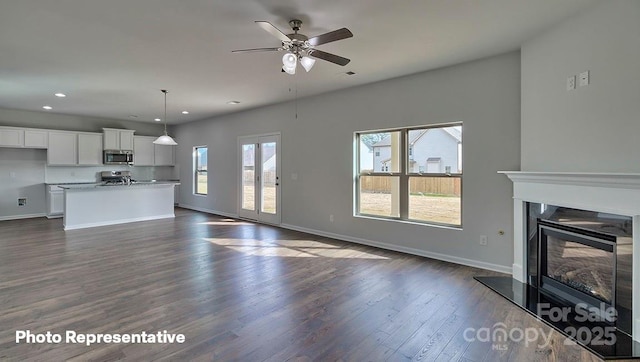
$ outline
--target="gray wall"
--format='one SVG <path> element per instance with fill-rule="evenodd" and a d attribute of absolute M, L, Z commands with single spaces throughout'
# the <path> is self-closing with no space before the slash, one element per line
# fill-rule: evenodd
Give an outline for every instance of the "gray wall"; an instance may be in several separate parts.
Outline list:
<path fill-rule="evenodd" d="M 33 215 L 45 214 L 45 189 L 44 184 L 45 174 L 46 154 L 46 150 L 0 148 L 0 220 L 10 217 Z M 24 206 L 18 206 L 17 199 L 23 197 L 27 198 L 27 204 Z"/>
<path fill-rule="evenodd" d="M 181 191 L 181 205 L 232 215 L 237 213 L 237 137 L 273 132 L 282 132 L 282 223 L 287 226 L 342 238 L 510 272 L 513 250 L 511 182 L 495 171 L 520 169 L 520 52 L 506 54 L 442 69 L 298 100 L 298 119 L 293 102 L 271 106 L 177 126 L 175 133 L 178 140 L 177 161 L 180 165 Z M 463 230 L 353 217 L 353 133 L 357 131 L 431 124 L 464 121 Z M 189 184 L 191 179 L 192 146 L 209 145 L 209 196 L 193 196 Z M 480 235 L 489 235 L 489 246 L 479 246 Z M 273 87 L 289 87 L 289 82 L 283 78 L 283 83 Z M 329 214 L 335 215 L 335 222 L 329 222 Z M 500 229 L 507 231 L 504 236 L 497 235 Z M 298 180 L 291 179 L 295 172 Z"/>
<path fill-rule="evenodd" d="M 640 172 L 640 70 L 640 0 L 609 0 L 600 2 L 526 43 L 522 48 L 522 171 Z M 585 70 L 590 70 L 591 85 L 570 91 L 566 90 L 566 77 L 576 75 Z"/>

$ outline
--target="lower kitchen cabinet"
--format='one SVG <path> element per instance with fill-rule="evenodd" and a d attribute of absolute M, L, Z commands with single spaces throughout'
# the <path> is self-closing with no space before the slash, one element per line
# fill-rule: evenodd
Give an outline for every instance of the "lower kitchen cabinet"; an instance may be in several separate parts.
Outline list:
<path fill-rule="evenodd" d="M 47 197 L 47 217 L 50 218 L 62 217 L 64 212 L 64 191 L 56 185 L 48 185 L 47 188 L 46 199 Z"/>

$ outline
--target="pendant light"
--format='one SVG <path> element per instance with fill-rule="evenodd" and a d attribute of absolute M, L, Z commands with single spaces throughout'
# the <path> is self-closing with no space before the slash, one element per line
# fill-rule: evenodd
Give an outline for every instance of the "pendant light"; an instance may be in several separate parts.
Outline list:
<path fill-rule="evenodd" d="M 153 142 L 154 144 L 163 145 L 169 145 L 173 146 L 177 145 L 177 144 L 174 139 L 169 136 L 167 132 L 167 122 L 166 99 L 168 91 L 163 89 L 161 92 L 164 93 L 164 135 L 163 135 L 159 137 L 154 141 Z"/>

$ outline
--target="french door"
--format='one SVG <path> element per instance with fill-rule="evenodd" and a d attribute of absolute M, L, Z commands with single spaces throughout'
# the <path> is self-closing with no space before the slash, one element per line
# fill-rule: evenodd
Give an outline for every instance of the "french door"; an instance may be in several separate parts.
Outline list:
<path fill-rule="evenodd" d="M 270 134 L 258 136 L 239 137 L 238 141 L 239 163 L 239 198 L 238 213 L 239 217 L 250 219 L 272 224 L 280 224 L 281 220 L 280 195 L 280 134 Z"/>

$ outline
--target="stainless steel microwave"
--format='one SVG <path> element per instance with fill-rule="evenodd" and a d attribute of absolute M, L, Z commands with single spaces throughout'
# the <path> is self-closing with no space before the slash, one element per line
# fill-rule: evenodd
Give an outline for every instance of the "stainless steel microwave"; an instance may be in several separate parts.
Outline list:
<path fill-rule="evenodd" d="M 134 156 L 132 151 L 112 150 L 104 150 L 104 156 L 103 163 L 106 164 L 130 165 L 134 164 Z"/>

